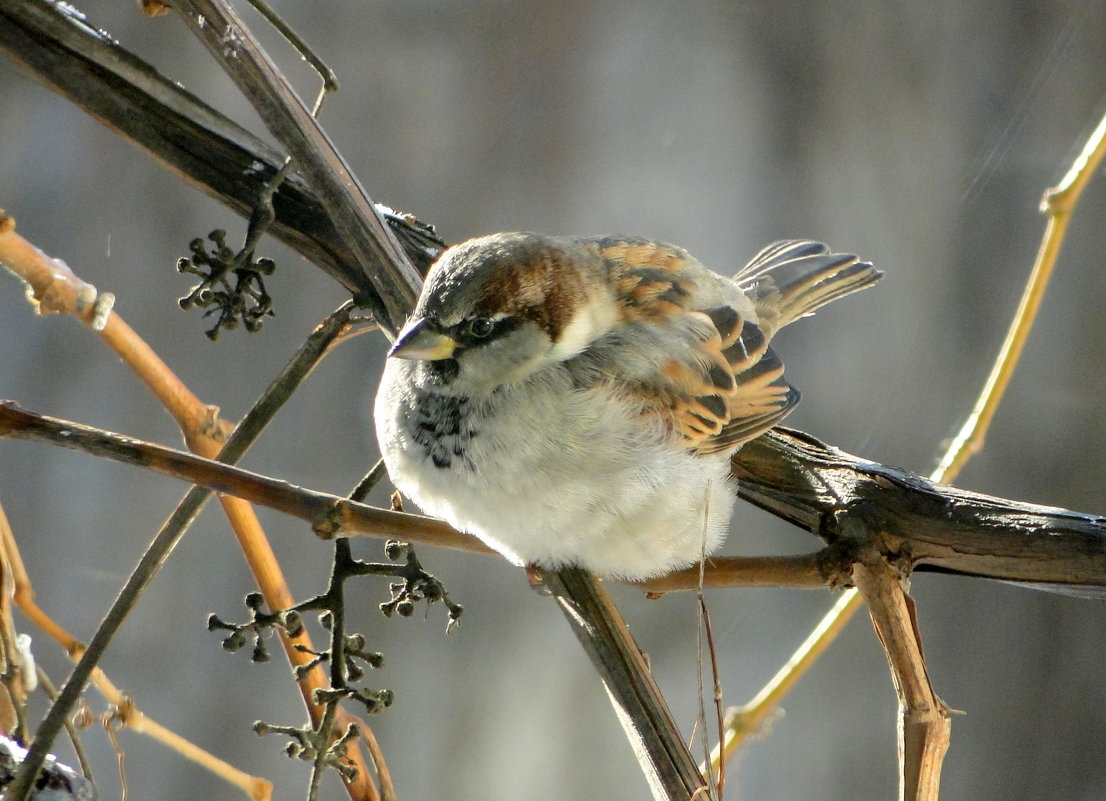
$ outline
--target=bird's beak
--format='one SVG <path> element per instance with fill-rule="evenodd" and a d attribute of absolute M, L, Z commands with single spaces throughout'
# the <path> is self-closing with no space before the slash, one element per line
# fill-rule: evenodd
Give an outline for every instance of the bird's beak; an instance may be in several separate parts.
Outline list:
<path fill-rule="evenodd" d="M 433 330 L 425 318 L 412 318 L 403 328 L 387 356 L 405 359 L 434 361 L 451 358 L 455 350 L 457 342 L 443 333 Z"/>

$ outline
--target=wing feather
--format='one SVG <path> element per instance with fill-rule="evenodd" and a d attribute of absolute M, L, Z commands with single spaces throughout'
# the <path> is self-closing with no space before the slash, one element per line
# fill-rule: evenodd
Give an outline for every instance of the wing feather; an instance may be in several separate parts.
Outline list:
<path fill-rule="evenodd" d="M 682 249 L 662 243 L 627 237 L 603 237 L 590 245 L 602 260 L 622 313 L 623 328 L 637 332 L 631 340 L 624 331 L 605 346 L 598 343 L 589 356 L 600 361 L 597 371 L 618 382 L 642 405 L 643 413 L 661 416 L 689 450 L 703 454 L 727 453 L 772 427 L 786 416 L 799 400 L 799 393 L 783 379 L 783 365 L 768 346 L 769 337 L 752 315 L 752 307 L 736 308 L 725 298 L 733 298 L 732 288 L 721 285 L 727 280 L 710 272 Z M 813 258 L 822 267 L 828 249 L 817 242 L 780 242 L 762 251 L 737 277 L 750 290 L 762 289 L 765 300 L 780 293 L 771 279 L 780 266 Z M 797 296 L 810 298 L 810 287 L 804 286 Z"/>

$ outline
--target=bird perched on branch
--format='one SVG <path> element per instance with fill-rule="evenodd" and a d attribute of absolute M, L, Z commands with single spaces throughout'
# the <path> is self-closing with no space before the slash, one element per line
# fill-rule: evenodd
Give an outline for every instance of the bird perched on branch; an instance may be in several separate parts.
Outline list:
<path fill-rule="evenodd" d="M 874 284 L 883 274 L 853 255 L 836 254 L 817 241 L 785 241 L 768 246 L 731 279 L 715 274 L 678 246 L 631 237 L 555 237 L 529 233 L 498 233 L 448 248 L 430 269 L 415 310 L 392 347 L 376 399 L 375 418 L 380 447 L 393 483 L 424 510 L 475 536 L 516 563 L 548 568 L 576 565 L 608 578 L 644 579 L 690 565 L 721 544 L 736 497 L 729 476 L 729 458 L 736 449 L 781 421 L 800 399 L 768 343 L 780 328 L 834 300 Z"/>

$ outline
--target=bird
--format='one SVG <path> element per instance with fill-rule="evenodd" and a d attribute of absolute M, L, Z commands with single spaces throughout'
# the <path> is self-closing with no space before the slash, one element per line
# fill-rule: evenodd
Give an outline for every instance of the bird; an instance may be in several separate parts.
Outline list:
<path fill-rule="evenodd" d="M 644 580 L 690 566 L 717 549 L 725 537 L 736 497 L 728 463 L 735 450 L 780 422 L 800 401 L 770 343 L 776 331 L 830 302 L 873 285 L 883 274 L 856 255 L 835 253 L 815 240 L 787 240 L 768 245 L 731 278 L 711 271 L 680 246 L 633 236 L 556 236 L 527 232 L 504 232 L 474 238 L 445 249 L 429 270 L 416 306 L 391 346 L 374 402 L 374 421 L 380 450 L 393 485 L 428 514 L 480 539 L 513 563 L 540 570 L 579 567 L 606 579 Z"/>

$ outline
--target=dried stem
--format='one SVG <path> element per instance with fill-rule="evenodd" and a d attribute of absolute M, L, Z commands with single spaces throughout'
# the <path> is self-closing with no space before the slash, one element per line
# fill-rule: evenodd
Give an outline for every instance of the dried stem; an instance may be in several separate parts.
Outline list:
<path fill-rule="evenodd" d="M 13 735 L 21 742 L 28 742 L 25 701 L 28 686 L 32 686 L 35 678 L 34 673 L 28 676 L 23 672 L 34 669 L 23 660 L 12 612 L 12 603 L 17 590 L 17 578 L 15 568 L 0 548 L 0 644 L 2 648 L 3 669 L 0 673 L 0 682 L 4 684 L 5 693 L 0 698 L 0 724 L 3 732 Z M 4 509 L 0 504 L 0 543 L 11 538 L 11 529 Z"/>
<path fill-rule="evenodd" d="M 94 784 L 91 765 L 89 758 L 72 719 L 66 719 L 65 728 L 68 735 L 84 777 Z M 56 701 L 58 693 L 57 689 L 40 665 L 37 669 L 39 683 L 47 698 L 52 702 Z"/>
<path fill-rule="evenodd" d="M 927 672 L 912 599 L 905 592 L 902 582 L 882 555 L 873 551 L 855 565 L 853 575 L 856 587 L 868 606 L 874 628 L 886 654 L 899 704 L 899 725 L 900 799 L 907 801 L 937 801 L 941 768 L 951 735 L 950 710 L 933 691 Z"/>
<path fill-rule="evenodd" d="M 390 772 L 384 759 L 383 753 L 373 731 L 361 725 L 360 733 L 365 742 L 368 751 L 376 769 L 380 787 L 381 801 L 399 801 Z"/>
<path fill-rule="evenodd" d="M 630 634 L 624 621 L 600 582 L 585 571 L 571 568 L 543 574 L 543 582 L 561 606 L 569 625 L 580 640 L 604 683 L 645 774 L 656 801 L 686 801 L 715 799 L 689 751 L 640 650 Z"/>

